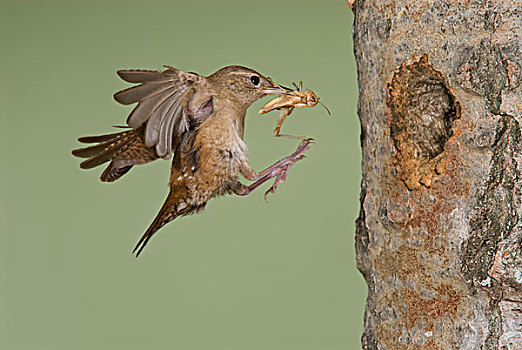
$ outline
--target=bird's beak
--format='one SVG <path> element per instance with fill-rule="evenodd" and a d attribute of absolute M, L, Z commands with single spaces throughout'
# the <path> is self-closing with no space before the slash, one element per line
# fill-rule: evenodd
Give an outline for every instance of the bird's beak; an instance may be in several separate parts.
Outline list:
<path fill-rule="evenodd" d="M 278 84 L 272 81 L 271 78 L 268 78 L 268 81 L 271 86 L 266 87 L 262 90 L 264 94 L 268 95 L 270 94 L 287 95 L 291 95 L 293 91 L 292 89 Z"/>

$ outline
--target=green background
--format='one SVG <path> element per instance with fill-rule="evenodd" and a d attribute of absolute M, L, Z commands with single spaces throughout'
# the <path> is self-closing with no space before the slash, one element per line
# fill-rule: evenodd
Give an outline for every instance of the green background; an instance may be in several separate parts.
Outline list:
<path fill-rule="evenodd" d="M 366 287 L 355 265 L 354 222 L 358 213 L 360 175 L 359 128 L 356 112 L 356 74 L 351 41 L 352 14 L 345 1 L 152 1 L 146 2 L 130 1 L 0 1 L 0 160 L 0 349 L 359 349 Z M 284 85 L 300 80 L 317 93 L 332 112 L 331 118 L 321 107 L 295 110 L 283 127 L 283 132 L 313 136 L 317 141 L 304 160 L 292 168 L 286 183 L 265 203 L 262 195 L 267 186 L 244 198 L 229 196 L 212 200 L 203 214 L 179 219 L 164 227 L 136 260 L 130 251 L 156 214 L 166 196 L 170 162 L 162 161 L 135 168 L 117 183 L 105 184 L 98 181 L 102 168 L 82 172 L 70 151 L 79 146 L 76 137 L 113 131 L 112 125 L 123 123 L 131 109 L 113 102 L 112 93 L 127 86 L 114 72 L 126 68 L 159 69 L 165 64 L 207 75 L 228 64 L 248 65 Z M 297 141 L 271 137 L 278 112 L 257 116 L 256 111 L 270 99 L 264 98 L 248 110 L 245 138 L 252 167 L 258 171 L 296 149 Z"/>

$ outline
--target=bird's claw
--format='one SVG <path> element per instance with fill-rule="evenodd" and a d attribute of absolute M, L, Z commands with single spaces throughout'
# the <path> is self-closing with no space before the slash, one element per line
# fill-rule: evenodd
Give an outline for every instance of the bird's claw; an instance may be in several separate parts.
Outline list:
<path fill-rule="evenodd" d="M 303 149 L 302 153 L 303 152 L 307 150 L 311 147 L 311 145 L 315 143 L 315 140 L 312 138 L 305 138 L 299 145 L 295 153 L 299 152 L 302 148 Z"/>
<path fill-rule="evenodd" d="M 300 143 L 295 152 L 275 163 L 266 169 L 257 174 L 254 178 L 256 181 L 248 186 L 244 187 L 236 193 L 243 196 L 247 195 L 261 185 L 273 178 L 275 179 L 271 187 L 265 192 L 264 197 L 266 202 L 268 193 L 275 193 L 278 185 L 285 182 L 288 171 L 293 164 L 302 159 L 305 158 L 305 153 L 315 141 L 311 138 L 306 138 Z"/>
<path fill-rule="evenodd" d="M 288 171 L 293 164 L 302 159 L 305 158 L 305 153 L 315 142 L 313 138 L 305 138 L 299 145 L 294 153 L 282 159 L 279 166 L 272 170 L 270 175 L 275 178 L 275 179 L 271 187 L 265 192 L 264 197 L 265 201 L 267 201 L 267 197 L 269 193 L 275 193 L 278 185 L 285 182 Z"/>
<path fill-rule="evenodd" d="M 264 197 L 265 202 L 268 202 L 267 197 L 269 193 L 275 193 L 277 188 L 278 184 L 283 183 L 285 182 L 287 173 L 290 167 L 290 166 L 295 163 L 291 163 L 279 169 L 275 178 L 274 182 L 270 188 L 265 192 Z M 301 157 L 297 160 L 302 159 Z"/>

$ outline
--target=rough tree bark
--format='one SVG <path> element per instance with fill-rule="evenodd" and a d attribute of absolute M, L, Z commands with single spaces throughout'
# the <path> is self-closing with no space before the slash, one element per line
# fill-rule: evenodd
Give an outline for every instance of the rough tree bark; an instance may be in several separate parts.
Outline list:
<path fill-rule="evenodd" d="M 354 44 L 359 76 L 359 92 L 358 111 L 362 128 L 363 174 L 360 217 L 357 221 L 356 249 L 358 267 L 369 285 L 362 342 L 364 349 L 522 349 L 522 151 L 521 134 L 522 108 L 522 2 L 513 0 L 451 1 L 357 0 L 355 4 Z"/>

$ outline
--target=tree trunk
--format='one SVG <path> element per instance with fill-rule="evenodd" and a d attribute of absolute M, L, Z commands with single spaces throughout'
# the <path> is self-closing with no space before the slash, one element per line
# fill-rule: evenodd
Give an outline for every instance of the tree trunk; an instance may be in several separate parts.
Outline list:
<path fill-rule="evenodd" d="M 358 113 L 361 121 L 362 169 L 361 209 L 356 236 L 357 263 L 369 286 L 362 343 L 365 349 L 522 349 L 522 187 L 520 181 L 522 170 L 521 120 L 522 114 L 521 68 L 522 64 L 522 2 L 511 0 L 474 1 L 357 0 L 355 4 L 354 42 L 359 81 Z"/>

